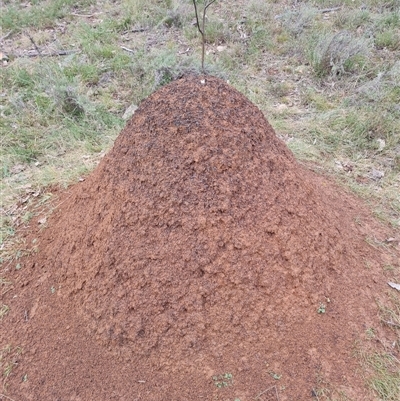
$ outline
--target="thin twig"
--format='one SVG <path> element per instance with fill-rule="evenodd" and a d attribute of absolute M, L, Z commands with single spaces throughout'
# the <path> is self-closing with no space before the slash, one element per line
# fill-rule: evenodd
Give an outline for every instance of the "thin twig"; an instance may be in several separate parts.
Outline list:
<path fill-rule="evenodd" d="M 11 35 L 12 31 L 9 31 L 7 34 L 0 38 L 0 42 L 1 42 L 6 39 Z"/>
<path fill-rule="evenodd" d="M 216 1 L 217 0 L 211 0 L 211 1 L 205 4 L 203 12 L 203 25 L 202 27 L 204 35 L 203 36 L 204 41 L 205 39 L 205 23 L 206 11 L 208 7 Z"/>
<path fill-rule="evenodd" d="M 273 389 L 275 389 L 276 394 L 278 401 L 279 401 L 279 397 L 276 386 L 275 385 L 271 387 L 270 387 L 267 389 L 263 391 L 256 396 L 256 400 L 257 399 L 262 395 L 268 392 Z"/>
<path fill-rule="evenodd" d="M 200 26 L 198 18 L 198 14 L 197 9 L 196 0 L 193 0 L 193 2 L 195 10 L 196 22 L 198 29 L 201 34 L 202 36 L 203 34 L 203 33 Z"/>
<path fill-rule="evenodd" d="M 205 2 L 203 10 L 202 22 L 202 26 L 200 27 L 196 2 L 196 0 L 193 0 L 193 2 L 195 10 L 196 21 L 197 27 L 202 37 L 202 70 L 204 74 L 204 67 L 205 47 L 205 23 L 206 11 L 208 7 L 216 1 L 217 0 L 213 0 Z"/>
<path fill-rule="evenodd" d="M 135 51 L 126 47 L 122 46 L 120 46 L 120 48 L 126 51 L 131 53 L 135 53 Z"/>
<path fill-rule="evenodd" d="M 212 0 L 205 6 L 205 10 L 206 9 L 217 0 Z"/>
<path fill-rule="evenodd" d="M 202 70 L 204 74 L 204 68 L 205 50 L 205 46 L 206 42 L 205 35 L 205 21 L 207 4 L 206 3 L 203 10 L 202 29 L 203 32 L 202 37 Z"/>
<path fill-rule="evenodd" d="M 135 33 L 147 31 L 149 29 L 147 28 L 135 28 L 137 29 L 132 29 L 131 32 Z"/>
<path fill-rule="evenodd" d="M 37 52 L 40 57 L 42 56 L 40 49 L 39 49 L 31 35 L 30 36 L 29 32 L 26 31 L 25 34 L 26 32 L 26 36 L 27 35 L 34 46 Z"/>

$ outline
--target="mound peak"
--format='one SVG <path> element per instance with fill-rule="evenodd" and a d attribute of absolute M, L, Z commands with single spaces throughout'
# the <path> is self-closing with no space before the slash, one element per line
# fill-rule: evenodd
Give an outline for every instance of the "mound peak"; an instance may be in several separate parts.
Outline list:
<path fill-rule="evenodd" d="M 32 271 L 57 288 L 58 307 L 75 315 L 75 337 L 85 338 L 100 353 L 119 356 L 120 363 L 130 367 L 131 387 L 121 384 L 128 395 L 142 394 L 148 400 L 210 398 L 218 390 L 210 377 L 231 371 L 235 381 L 229 380 L 224 391 L 244 400 L 250 399 L 275 382 L 270 372 L 279 372 L 285 380 L 281 400 L 307 399 L 321 370 L 331 382 L 364 391 L 350 354 L 353 341 L 376 312 L 370 292 L 359 293 L 354 286 L 372 278 L 364 276 L 360 255 L 378 261 L 378 257 L 367 245 L 354 221 L 353 200 L 299 165 L 256 106 L 222 80 L 211 77 L 188 76 L 163 87 L 145 100 L 117 139 L 113 148 L 89 177 L 74 188 L 53 216 L 41 238 L 40 251 L 29 263 Z M 57 320 L 64 321 L 61 312 L 54 314 L 54 307 L 43 301 Z M 90 387 L 87 383 L 79 391 L 87 395 Z M 106 396 L 99 390 L 91 389 L 91 395 Z M 325 313 L 316 313 L 322 304 Z M 181 385 L 189 378 L 190 387 Z M 143 386 L 143 373 L 148 378 Z"/>

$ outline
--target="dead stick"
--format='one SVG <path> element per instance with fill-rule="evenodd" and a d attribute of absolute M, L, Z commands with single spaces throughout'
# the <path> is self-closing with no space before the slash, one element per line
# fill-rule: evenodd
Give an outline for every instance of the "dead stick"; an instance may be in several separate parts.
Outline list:
<path fill-rule="evenodd" d="M 276 386 L 275 385 L 275 389 L 277 400 L 280 401 L 278 391 Z"/>
<path fill-rule="evenodd" d="M 260 398 L 259 397 L 267 392 L 268 392 L 273 389 L 277 390 L 276 389 L 276 386 L 271 386 L 273 387 L 270 387 L 260 393 L 256 396 L 256 399 Z"/>
<path fill-rule="evenodd" d="M 126 47 L 122 46 L 120 46 L 120 48 L 126 51 L 131 53 L 135 53 L 135 51 Z"/>
<path fill-rule="evenodd" d="M 33 39 L 30 34 L 26 31 L 26 35 L 27 35 L 34 46 L 39 56 L 41 57 L 41 52 L 40 50 Z"/>

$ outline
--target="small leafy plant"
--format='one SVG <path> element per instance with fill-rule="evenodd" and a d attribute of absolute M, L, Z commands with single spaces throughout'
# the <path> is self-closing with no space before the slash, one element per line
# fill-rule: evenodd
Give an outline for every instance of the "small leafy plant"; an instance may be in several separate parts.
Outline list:
<path fill-rule="evenodd" d="M 233 375 L 230 373 L 225 373 L 221 375 L 216 375 L 212 377 L 214 383 L 217 388 L 224 388 L 232 385 L 233 383 Z"/>
<path fill-rule="evenodd" d="M 270 374 L 274 380 L 280 380 L 282 376 L 282 375 L 275 372 L 270 372 Z"/>

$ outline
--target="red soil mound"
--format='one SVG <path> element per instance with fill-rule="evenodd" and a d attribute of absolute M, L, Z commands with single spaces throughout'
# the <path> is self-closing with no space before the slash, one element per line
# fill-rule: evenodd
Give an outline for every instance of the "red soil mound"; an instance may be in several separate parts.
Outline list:
<path fill-rule="evenodd" d="M 12 311 L 2 324 L 24 350 L 16 375 L 10 378 L 10 394 L 33 400 L 195 400 L 251 400 L 274 384 L 282 400 L 310 400 L 319 375 L 359 399 L 368 399 L 351 354 L 354 342 L 377 318 L 372 291 L 380 256 L 367 244 L 355 217 L 364 222 L 366 215 L 354 200 L 299 165 L 257 108 L 238 92 L 219 79 L 208 77 L 203 85 L 198 77 L 186 77 L 161 89 L 144 101 L 99 166 L 87 179 L 70 190 L 39 237 L 39 253 L 27 260 L 15 279 L 22 286 L 9 301 Z M 366 272 L 366 260 L 374 268 Z M 29 380 L 19 383 L 25 373 Z"/>

